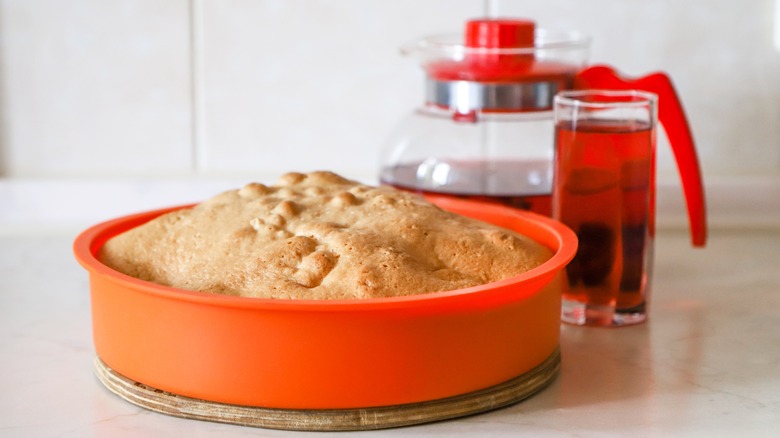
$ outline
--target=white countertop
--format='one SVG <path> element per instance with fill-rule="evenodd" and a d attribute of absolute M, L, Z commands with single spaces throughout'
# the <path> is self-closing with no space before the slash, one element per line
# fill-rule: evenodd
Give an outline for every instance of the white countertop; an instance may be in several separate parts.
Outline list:
<path fill-rule="evenodd" d="M 655 273 L 649 324 L 619 329 L 563 327 L 561 341 L 563 362 L 561 375 L 547 389 L 525 401 L 493 412 L 432 424 L 373 432 L 349 433 L 349 437 L 368 436 L 629 436 L 774 436 L 780 421 L 780 264 L 780 231 L 714 232 L 706 250 L 690 249 L 686 235 L 665 231 L 657 240 Z M 1 235 L 0 240 L 0 436 L 20 437 L 145 436 L 307 436 L 315 433 L 273 431 L 176 418 L 144 410 L 118 398 L 100 385 L 92 372 L 93 351 L 91 337 L 87 274 L 73 259 L 70 248 L 73 236 Z"/>

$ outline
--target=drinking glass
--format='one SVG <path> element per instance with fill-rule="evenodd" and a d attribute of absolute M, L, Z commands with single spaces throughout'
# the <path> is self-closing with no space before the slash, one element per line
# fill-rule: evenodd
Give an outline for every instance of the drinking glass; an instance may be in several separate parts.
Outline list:
<path fill-rule="evenodd" d="M 620 326 L 640 323 L 646 320 L 652 266 L 655 210 L 655 154 L 657 115 L 657 98 L 655 94 L 638 91 L 583 90 L 561 92 L 554 98 L 555 138 L 555 165 L 553 189 L 553 217 L 572 228 L 578 236 L 579 248 L 575 257 L 566 270 L 563 292 L 562 321 L 575 325 Z"/>

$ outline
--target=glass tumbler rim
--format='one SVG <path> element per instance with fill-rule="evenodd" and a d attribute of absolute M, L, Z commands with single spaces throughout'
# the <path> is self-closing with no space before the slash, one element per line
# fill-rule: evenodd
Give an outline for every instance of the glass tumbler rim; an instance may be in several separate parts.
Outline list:
<path fill-rule="evenodd" d="M 598 89 L 589 89 L 585 90 L 566 90 L 558 92 L 554 97 L 554 106 L 563 105 L 567 106 L 600 109 L 617 107 L 626 108 L 634 107 L 638 108 L 657 105 L 658 98 L 657 94 L 640 90 L 620 90 Z M 605 100 L 590 100 L 594 98 L 602 98 Z"/>

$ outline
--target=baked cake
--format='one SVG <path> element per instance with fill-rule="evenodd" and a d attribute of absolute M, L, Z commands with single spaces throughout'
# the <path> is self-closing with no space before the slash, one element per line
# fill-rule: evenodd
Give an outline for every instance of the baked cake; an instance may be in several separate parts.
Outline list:
<path fill-rule="evenodd" d="M 372 187 L 348 180 L 329 172 L 314 172 L 309 174 L 287 173 L 273 187 L 253 182 L 240 189 L 223 193 L 194 207 L 170 212 L 106 241 L 98 256 L 108 266 L 127 275 L 159 284 L 189 290 L 250 297 L 286 299 L 358 299 L 409 295 L 464 288 L 501 280 L 531 270 L 551 257 L 551 251 L 521 234 L 441 210 L 418 195 L 386 187 Z"/>

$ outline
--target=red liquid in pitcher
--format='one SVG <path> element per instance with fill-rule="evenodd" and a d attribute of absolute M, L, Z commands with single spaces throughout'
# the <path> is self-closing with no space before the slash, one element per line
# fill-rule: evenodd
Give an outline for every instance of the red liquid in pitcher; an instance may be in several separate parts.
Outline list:
<path fill-rule="evenodd" d="M 522 161 L 516 160 L 494 161 L 470 160 L 426 161 L 384 168 L 381 173 L 381 182 L 403 190 L 464 198 L 497 203 L 549 216 L 551 215 L 551 194 L 552 190 L 551 161 L 547 160 Z"/>
<path fill-rule="evenodd" d="M 569 121 L 556 126 L 556 175 L 557 217 L 576 232 L 579 240 L 578 253 L 566 269 L 568 284 L 564 288 L 563 299 L 582 303 L 595 307 L 615 307 L 619 313 L 644 313 L 653 237 L 654 203 L 653 132 L 649 124 L 638 122 L 634 124 L 580 120 L 574 128 Z"/>

